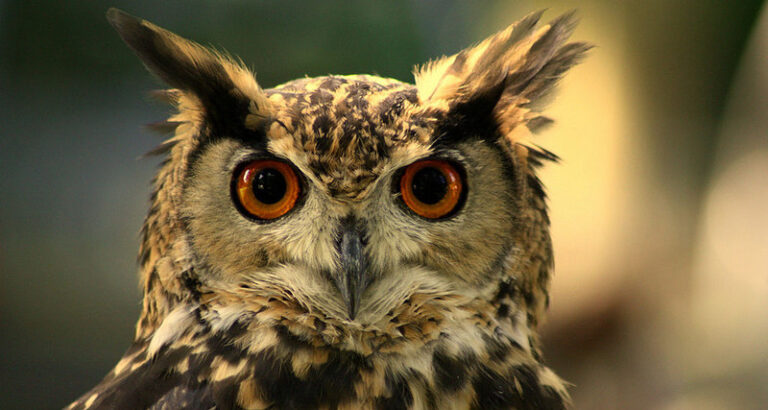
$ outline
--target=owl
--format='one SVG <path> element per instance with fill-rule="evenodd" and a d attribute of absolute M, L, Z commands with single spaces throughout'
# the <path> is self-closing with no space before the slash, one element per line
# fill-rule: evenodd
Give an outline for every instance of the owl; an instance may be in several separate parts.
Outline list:
<path fill-rule="evenodd" d="M 544 99 L 564 72 L 581 59 L 590 46 L 567 41 L 576 21 L 570 14 L 541 25 L 536 12 L 472 47 L 416 68 L 414 84 L 368 75 L 306 77 L 265 90 L 239 61 L 112 8 L 107 18 L 148 69 L 173 89 L 161 93 L 177 110 L 164 126 L 173 134 L 154 151 L 165 158 L 153 182 L 150 209 L 142 229 L 139 260 L 143 303 L 133 342 L 119 362 L 99 384 L 68 407 L 72 409 L 98 408 L 389 409 L 560 409 L 570 405 L 565 383 L 542 362 L 536 328 L 546 311 L 553 260 L 545 193 L 535 171 L 557 156 L 528 142 L 535 131 L 551 121 L 540 113 Z"/>

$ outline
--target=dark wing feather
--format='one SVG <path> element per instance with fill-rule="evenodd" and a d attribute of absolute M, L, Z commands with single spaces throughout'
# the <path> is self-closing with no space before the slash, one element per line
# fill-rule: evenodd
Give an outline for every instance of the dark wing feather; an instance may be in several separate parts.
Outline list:
<path fill-rule="evenodd" d="M 174 366 L 189 355 L 190 348 L 186 347 L 169 350 L 165 349 L 152 359 L 147 360 L 144 351 L 135 356 L 136 363 L 142 363 L 137 367 L 116 375 L 112 372 L 99 384 L 68 407 L 70 409 L 209 409 L 215 406 L 210 384 L 206 380 L 198 381 L 195 372 L 180 373 L 173 370 Z M 142 350 L 147 348 L 143 345 Z"/>

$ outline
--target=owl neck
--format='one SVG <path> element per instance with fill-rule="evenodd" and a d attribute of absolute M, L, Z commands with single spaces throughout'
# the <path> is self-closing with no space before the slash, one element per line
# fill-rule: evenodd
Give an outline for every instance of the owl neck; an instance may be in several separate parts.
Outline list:
<path fill-rule="evenodd" d="M 511 305 L 507 316 L 497 315 L 501 303 L 475 300 L 447 300 L 439 310 L 434 300 L 413 300 L 419 307 L 411 311 L 432 312 L 432 316 L 423 321 L 402 318 L 392 321 L 390 329 L 380 329 L 378 343 L 371 343 L 376 334 L 300 311 L 298 307 L 277 298 L 261 298 L 217 290 L 215 296 L 188 272 L 184 284 L 191 296 L 185 300 L 175 301 L 171 298 L 148 306 L 170 309 L 155 328 L 130 351 L 115 370 L 116 376 L 125 369 L 158 363 L 195 380 L 203 380 L 227 391 L 263 394 L 262 400 L 283 409 L 299 397 L 303 404 L 315 403 L 319 397 L 352 404 L 357 407 L 400 408 L 419 408 L 413 404 L 433 402 L 433 408 L 469 407 L 469 403 L 478 403 L 479 408 L 492 408 L 500 402 L 538 403 L 545 408 L 562 408 L 569 399 L 563 383 L 546 367 L 539 362 L 534 348 L 527 343 L 531 336 L 526 324 L 526 312 Z M 508 283 L 498 289 L 509 297 L 515 285 Z M 437 312 L 446 310 L 448 305 L 452 307 L 447 317 L 438 317 Z M 270 387 L 283 384 L 294 388 L 287 390 Z M 235 365 L 250 362 L 254 367 Z M 392 331 L 388 338 L 380 334 Z"/>
<path fill-rule="evenodd" d="M 136 341 L 148 339 L 162 324 L 172 311 L 181 305 L 198 304 L 200 296 L 199 290 L 200 283 L 189 259 L 190 254 L 183 235 L 179 226 L 170 224 L 171 229 L 178 229 L 175 241 L 171 241 L 168 233 L 158 231 L 146 228 L 152 225 L 154 220 L 163 218 L 159 213 L 164 210 L 153 208 L 158 214 L 150 213 L 145 224 L 140 254 L 140 259 L 142 263 L 141 272 L 141 284 L 143 292 L 142 311 L 137 325 L 135 337 Z"/>

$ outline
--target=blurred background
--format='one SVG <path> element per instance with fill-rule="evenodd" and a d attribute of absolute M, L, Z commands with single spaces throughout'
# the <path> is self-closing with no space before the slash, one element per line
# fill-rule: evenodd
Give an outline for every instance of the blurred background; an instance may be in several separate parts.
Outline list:
<path fill-rule="evenodd" d="M 148 101 L 146 92 L 160 87 L 107 24 L 103 13 L 114 5 L 189 38 L 229 50 L 249 63 L 265 88 L 305 75 L 374 73 L 412 82 L 411 66 L 456 51 L 491 34 L 533 10 L 548 8 L 547 19 L 577 7 L 582 21 L 573 38 L 597 44 L 588 59 L 569 73 L 548 113 L 558 122 L 535 141 L 563 157 L 562 164 L 548 166 L 542 176 L 550 192 L 557 265 L 549 320 L 543 329 L 547 362 L 572 384 L 576 409 L 765 409 L 768 401 L 768 14 L 760 1 L 589 0 L 576 2 L 488 1 L 285 2 L 281 1 L 92 1 L 84 2 L 0 0 L 0 408 L 58 408 L 100 381 L 130 343 L 139 308 L 135 258 L 139 229 L 148 204 L 149 183 L 158 159 L 136 159 L 160 141 L 140 125 L 164 119 L 169 108 Z"/>

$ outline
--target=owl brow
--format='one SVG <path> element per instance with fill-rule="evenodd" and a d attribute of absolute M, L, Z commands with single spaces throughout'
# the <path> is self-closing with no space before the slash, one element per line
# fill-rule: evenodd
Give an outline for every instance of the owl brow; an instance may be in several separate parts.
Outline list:
<path fill-rule="evenodd" d="M 463 163 L 464 157 L 460 151 L 455 147 L 446 146 L 442 145 L 433 145 L 433 149 L 429 155 L 424 158 L 432 158 L 450 160 L 458 162 Z"/>
<path fill-rule="evenodd" d="M 294 132 L 294 130 L 290 129 L 283 121 L 277 118 L 273 118 L 272 120 L 286 130 L 288 133 L 293 134 Z"/>
<path fill-rule="evenodd" d="M 189 160 L 190 168 L 194 166 L 201 155 L 211 145 L 226 140 L 231 140 L 250 148 L 258 152 L 268 152 L 267 147 L 266 129 L 253 130 L 245 129 L 240 132 L 224 135 L 219 134 L 209 127 L 205 127 L 200 131 L 199 142 L 194 147 L 189 154 Z"/>

